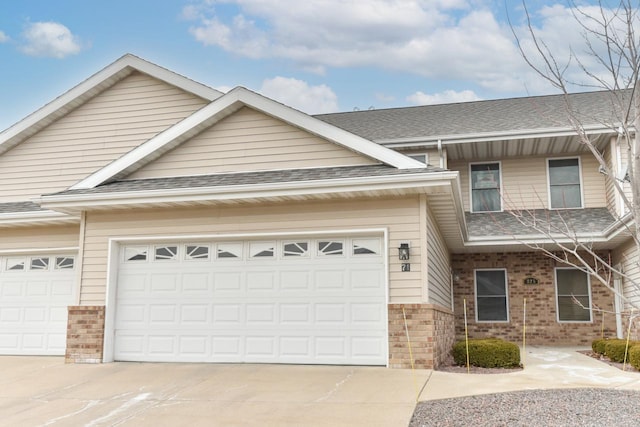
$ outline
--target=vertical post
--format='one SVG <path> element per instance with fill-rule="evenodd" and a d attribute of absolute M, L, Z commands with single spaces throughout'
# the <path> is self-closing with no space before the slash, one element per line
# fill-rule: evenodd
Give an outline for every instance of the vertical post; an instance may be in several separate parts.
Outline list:
<path fill-rule="evenodd" d="M 469 346 L 468 332 L 467 319 L 467 314 L 466 299 L 467 298 L 463 299 L 464 319 L 465 336 L 466 356 L 466 360 L 467 372 L 470 373 L 470 367 Z"/>
<path fill-rule="evenodd" d="M 521 358 L 523 367 L 524 369 L 526 354 L 526 301 L 527 303 L 526 298 L 524 298 L 523 313 L 523 332 L 522 330 L 523 335 L 522 340 L 523 338 L 523 354 Z"/>

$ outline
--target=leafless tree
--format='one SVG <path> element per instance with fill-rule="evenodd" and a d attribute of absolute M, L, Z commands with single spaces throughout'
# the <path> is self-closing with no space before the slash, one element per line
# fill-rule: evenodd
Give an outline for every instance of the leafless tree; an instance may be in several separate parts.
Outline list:
<path fill-rule="evenodd" d="M 602 0 L 591 6 L 581 6 L 572 0 L 568 2 L 574 21 L 581 30 L 583 46 L 570 46 L 567 57 L 560 57 L 538 32 L 525 0 L 523 0 L 524 22 L 517 27 L 510 21 L 511 28 L 521 55 L 532 70 L 562 94 L 565 102 L 567 124 L 573 129 L 579 141 L 599 163 L 601 171 L 623 201 L 624 209 L 617 219 L 635 243 L 636 253 L 634 262 L 639 264 L 640 244 L 640 139 L 635 136 L 640 126 L 640 89 L 637 85 L 640 68 L 640 40 L 636 32 L 639 22 L 639 1 L 621 0 L 612 5 Z M 529 242 L 524 243 L 558 261 L 581 269 L 624 299 L 632 310 L 640 311 L 640 300 L 631 300 L 613 288 L 612 275 L 619 275 L 640 296 L 640 284 L 637 279 L 616 268 L 607 251 L 599 251 L 592 241 L 581 236 L 569 216 L 559 211 L 544 211 L 515 209 L 510 212 L 523 225 L 550 241 L 552 245 Z M 589 120 L 595 120 L 611 129 L 625 153 L 628 165 L 626 175 L 614 170 L 596 144 L 594 137 L 588 130 Z M 573 104 L 572 89 L 578 86 L 591 90 L 602 90 L 609 94 L 612 116 L 608 118 L 589 118 L 579 113 L 579 106 Z M 580 82 L 569 70 L 580 70 Z"/>

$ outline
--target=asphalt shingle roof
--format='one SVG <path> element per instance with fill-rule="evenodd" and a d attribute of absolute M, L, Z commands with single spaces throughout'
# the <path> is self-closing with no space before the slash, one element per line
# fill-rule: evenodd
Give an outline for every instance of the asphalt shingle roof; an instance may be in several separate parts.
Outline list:
<path fill-rule="evenodd" d="M 55 194 L 60 195 L 93 194 L 178 189 L 233 186 L 238 185 L 251 185 L 275 183 L 297 182 L 342 179 L 430 173 L 446 171 L 444 169 L 428 166 L 424 168 L 410 169 L 399 169 L 384 165 L 369 165 L 367 166 L 339 167 L 267 171 L 217 174 L 209 175 L 130 180 L 116 181 L 102 185 L 92 189 L 83 189 L 67 190 Z"/>
<path fill-rule="evenodd" d="M 45 210 L 35 203 L 31 202 L 9 202 L 7 203 L 0 203 L 0 214 L 20 213 L 27 212 L 41 211 Z"/>
<path fill-rule="evenodd" d="M 541 234 L 526 225 L 534 221 L 543 229 L 555 234 L 562 232 L 594 233 L 601 232 L 614 223 L 615 219 L 606 208 L 588 208 L 584 209 L 549 210 L 541 209 L 525 211 L 478 213 L 465 212 L 468 232 L 471 237 L 489 237 L 493 236 L 534 235 Z M 523 223 L 517 219 L 514 213 L 523 216 Z M 565 223 L 570 225 L 571 229 L 567 230 Z"/>
<path fill-rule="evenodd" d="M 536 129 L 566 128 L 568 124 L 566 103 L 562 95 L 528 97 L 400 108 L 359 111 L 318 115 L 314 117 L 370 140 L 384 140 L 463 135 L 491 132 L 501 132 Z M 573 110 L 577 111 L 584 124 L 595 124 L 615 122 L 614 108 L 615 98 L 609 91 L 570 94 L 569 98 Z"/>

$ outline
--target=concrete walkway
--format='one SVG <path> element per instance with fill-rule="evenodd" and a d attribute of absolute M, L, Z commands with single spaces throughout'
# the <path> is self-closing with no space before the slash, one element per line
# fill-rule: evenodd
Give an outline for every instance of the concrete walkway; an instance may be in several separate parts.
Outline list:
<path fill-rule="evenodd" d="M 609 388 L 635 390 L 640 390 L 640 372 L 634 371 L 632 367 L 626 367 L 631 370 L 626 372 L 578 352 L 578 350 L 588 350 L 583 347 L 534 347 L 527 347 L 527 349 L 522 355 L 525 369 L 503 374 L 474 374 L 433 371 L 420 395 L 421 401 L 524 390 L 563 388 Z"/>

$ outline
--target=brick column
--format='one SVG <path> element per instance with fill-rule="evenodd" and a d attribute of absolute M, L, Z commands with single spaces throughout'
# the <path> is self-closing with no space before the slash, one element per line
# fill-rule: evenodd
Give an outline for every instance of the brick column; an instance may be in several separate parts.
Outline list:
<path fill-rule="evenodd" d="M 68 309 L 68 322 L 65 361 L 67 363 L 101 363 L 103 356 L 104 324 L 105 324 L 105 306 L 70 306 Z"/>
<path fill-rule="evenodd" d="M 414 366 L 421 369 L 433 369 L 447 362 L 450 357 L 450 352 L 455 340 L 455 328 L 453 312 L 449 310 L 430 304 L 388 304 L 389 328 L 389 367 L 394 368 L 411 368 L 411 354 L 413 358 Z M 411 342 L 411 353 L 409 350 L 409 346 L 403 313 L 403 308 L 406 315 L 406 324 Z"/>

